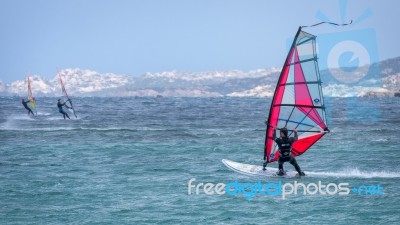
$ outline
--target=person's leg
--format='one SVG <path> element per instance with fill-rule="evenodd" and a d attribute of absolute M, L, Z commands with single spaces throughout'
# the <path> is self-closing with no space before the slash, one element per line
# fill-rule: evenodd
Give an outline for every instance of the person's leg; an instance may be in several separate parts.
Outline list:
<path fill-rule="evenodd" d="M 69 115 L 66 113 L 65 114 L 68 119 L 70 119 Z"/>
<path fill-rule="evenodd" d="M 299 175 L 303 175 L 304 174 L 301 170 L 301 169 L 296 160 L 293 156 L 291 156 L 290 163 L 294 166 L 296 170 L 299 174 Z"/>
<path fill-rule="evenodd" d="M 25 108 L 28 112 L 28 117 L 30 114 L 30 108 L 26 107 Z"/>
<path fill-rule="evenodd" d="M 280 158 L 279 157 L 278 164 L 278 169 L 279 167 L 278 175 L 281 176 L 285 174 L 283 168 L 284 161 Z"/>

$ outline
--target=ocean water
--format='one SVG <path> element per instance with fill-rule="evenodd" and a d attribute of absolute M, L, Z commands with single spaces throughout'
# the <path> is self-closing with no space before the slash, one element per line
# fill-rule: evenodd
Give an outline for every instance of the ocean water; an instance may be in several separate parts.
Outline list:
<path fill-rule="evenodd" d="M 262 165 L 265 128 L 264 121 L 267 116 L 271 99 L 265 98 L 74 98 L 74 104 L 79 119 L 64 120 L 57 110 L 55 98 L 37 98 L 38 116 L 28 116 L 19 99 L 12 97 L 0 97 L 0 224 L 246 224 L 398 224 L 400 220 L 400 147 L 400 98 L 327 98 L 328 123 L 332 132 L 328 134 L 303 155 L 297 158 L 300 165 L 309 176 L 299 179 L 250 177 L 233 172 L 220 162 L 225 158 L 244 163 Z M 380 185 L 383 189 L 383 194 L 358 194 L 351 192 L 347 196 L 331 195 L 292 195 L 283 200 L 281 196 L 257 195 L 248 201 L 244 195 L 225 195 L 188 194 L 188 180 L 196 178 L 195 184 L 202 183 L 259 182 L 297 182 L 348 183 L 352 187 Z M 291 164 L 285 164 L 285 168 L 292 169 Z"/>

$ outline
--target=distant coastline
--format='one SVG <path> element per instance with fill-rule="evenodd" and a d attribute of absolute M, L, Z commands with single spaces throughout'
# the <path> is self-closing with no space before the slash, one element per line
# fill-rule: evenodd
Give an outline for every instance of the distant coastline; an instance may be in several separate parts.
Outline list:
<path fill-rule="evenodd" d="M 156 73 L 147 73 L 138 77 L 109 73 L 101 74 L 95 71 L 79 69 L 64 69 L 60 71 L 65 80 L 65 84 L 71 95 L 85 97 L 129 97 L 133 96 L 194 97 L 271 97 L 274 92 L 276 83 L 280 72 L 280 68 L 259 69 L 248 71 L 231 70 L 225 71 L 189 72 L 172 71 Z M 332 76 L 328 70 L 320 70 L 324 96 L 329 97 L 367 97 L 371 96 L 386 97 L 399 96 L 400 76 L 400 57 L 398 57 L 363 67 L 364 71 L 380 70 L 380 76 L 368 77 L 355 83 L 341 83 Z M 44 96 L 59 96 L 61 92 L 57 77 L 50 79 L 35 75 L 31 77 L 33 95 L 37 97 Z M 0 80 L 0 96 L 26 96 L 27 80 L 18 80 L 6 85 Z"/>

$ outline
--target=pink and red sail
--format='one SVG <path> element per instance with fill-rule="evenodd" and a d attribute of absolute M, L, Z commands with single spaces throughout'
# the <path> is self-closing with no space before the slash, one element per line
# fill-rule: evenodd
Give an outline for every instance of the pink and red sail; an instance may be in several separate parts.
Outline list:
<path fill-rule="evenodd" d="M 324 135 L 329 131 L 326 124 L 325 110 L 320 77 L 318 66 L 315 42 L 316 37 L 306 32 L 302 31 L 300 27 L 296 35 L 282 69 L 271 105 L 266 133 L 264 157 L 269 162 L 273 162 L 279 159 L 279 154 L 278 148 L 273 138 L 273 132 L 280 132 L 272 127 L 281 128 L 286 127 L 289 131 L 289 135 L 292 135 L 294 129 L 298 130 L 299 139 L 292 145 L 292 154 L 297 157 L 305 152 Z"/>

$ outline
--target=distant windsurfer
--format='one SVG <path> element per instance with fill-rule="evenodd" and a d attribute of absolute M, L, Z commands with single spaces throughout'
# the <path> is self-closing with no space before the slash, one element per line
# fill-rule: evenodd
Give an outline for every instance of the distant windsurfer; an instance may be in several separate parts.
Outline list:
<path fill-rule="evenodd" d="M 65 106 L 67 108 L 72 108 L 68 106 L 67 107 L 66 103 L 67 102 L 71 100 L 67 100 L 66 102 L 62 103 L 61 104 L 61 99 L 58 99 L 57 106 L 60 113 L 63 114 L 64 119 L 66 119 L 66 116 L 69 120 L 70 119 L 69 115 L 63 110 L 63 106 Z"/>
<path fill-rule="evenodd" d="M 284 162 L 288 162 L 294 166 L 300 177 L 301 176 L 305 176 L 305 173 L 301 171 L 300 167 L 297 162 L 295 158 L 292 155 L 292 146 L 294 142 L 298 140 L 297 130 L 293 129 L 294 137 L 288 137 L 288 129 L 286 128 L 281 128 L 280 131 L 280 137 L 278 138 L 277 139 L 275 129 L 273 126 L 272 129 L 274 129 L 273 134 L 274 134 L 273 139 L 277 144 L 279 149 L 279 153 L 280 153 L 278 162 L 279 168 L 277 175 L 280 176 L 286 175 L 285 174 L 283 167 Z"/>
<path fill-rule="evenodd" d="M 26 99 L 22 99 L 22 105 L 28 110 L 28 114 L 29 116 L 31 112 L 33 116 L 34 114 L 32 110 L 31 110 L 27 104 L 28 103 L 30 103 L 30 100 L 26 101 L 24 100 Z"/>

